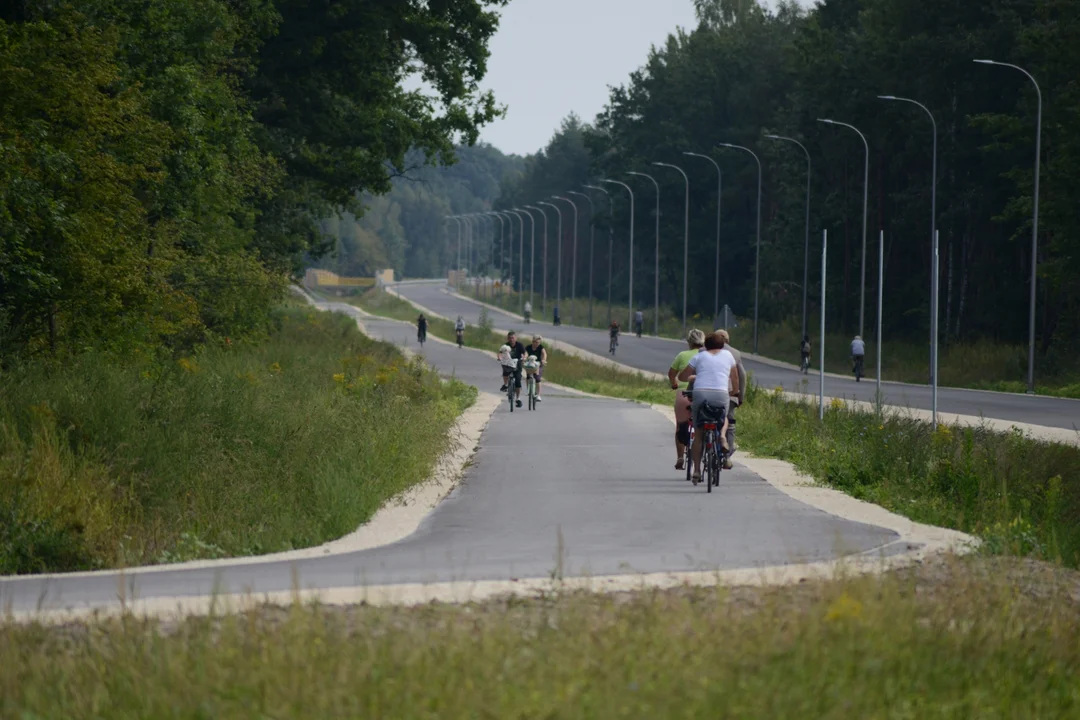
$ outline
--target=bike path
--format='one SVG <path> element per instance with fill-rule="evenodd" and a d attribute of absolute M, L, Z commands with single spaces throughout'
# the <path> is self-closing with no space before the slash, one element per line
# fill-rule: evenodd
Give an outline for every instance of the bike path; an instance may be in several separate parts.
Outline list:
<path fill-rule="evenodd" d="M 498 406 L 458 487 L 426 518 L 414 535 L 382 548 L 298 560 L 243 563 L 219 567 L 0 579 L 0 608 L 22 611 L 98 607 L 117 603 L 120 597 L 141 599 L 198 597 L 212 593 L 263 593 L 301 589 L 417 583 L 519 579 L 754 568 L 830 559 L 881 548 L 899 537 L 891 530 L 845 520 L 794 500 L 743 467 L 725 473 L 711 495 L 685 481 L 683 473 L 673 470 L 672 425 L 652 408 L 631 402 L 580 396 L 547 388 L 539 410 L 510 412 L 506 402 Z M 495 355 L 428 341 L 421 354 L 441 373 L 495 393 L 501 381 Z M 394 321 L 364 318 L 365 329 L 373 336 L 418 350 L 414 328 Z M 356 316 L 356 309 L 334 304 L 334 308 Z"/>
<path fill-rule="evenodd" d="M 965 415 L 1068 429 L 1080 429 L 1080 400 L 938 387 L 938 412 L 943 415 Z M 489 307 L 488 312 L 497 327 L 511 328 L 527 334 L 539 332 L 545 337 L 603 356 L 608 356 L 609 338 L 606 331 L 565 325 L 556 326 L 535 319 L 528 326 L 511 314 Z M 630 367 L 651 372 L 666 373 L 675 354 L 686 347 L 685 342 L 645 335 L 640 338 L 628 333 L 621 336 L 615 360 Z M 396 287 L 399 294 L 442 315 L 454 318 L 459 314 L 472 324 L 478 323 L 481 306 L 472 301 L 450 293 L 446 285 L 422 285 Z M 759 386 L 770 389 L 780 387 L 789 392 L 818 393 L 820 377 L 815 370 L 804 376 L 797 368 L 785 368 L 747 358 L 744 353 L 744 364 Z M 883 381 L 882 388 L 884 404 L 929 410 L 932 406 L 931 388 L 927 386 Z M 833 377 L 826 374 L 825 395 L 872 403 L 875 399 L 876 386 L 873 380 L 856 383 L 853 377 Z M 850 371 L 850 366 L 825 370 Z M 746 353 L 750 348 L 738 348 Z"/>

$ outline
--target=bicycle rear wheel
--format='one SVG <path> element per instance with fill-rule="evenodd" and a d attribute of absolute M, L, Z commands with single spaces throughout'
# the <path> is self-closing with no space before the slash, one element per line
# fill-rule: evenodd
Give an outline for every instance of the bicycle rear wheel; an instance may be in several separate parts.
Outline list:
<path fill-rule="evenodd" d="M 710 432 L 707 441 L 705 455 L 703 459 L 704 471 L 703 473 L 707 488 L 707 492 L 711 494 L 713 485 L 714 463 L 715 448 L 713 444 L 713 433 Z"/>
<path fill-rule="evenodd" d="M 686 481 L 692 481 L 692 469 L 693 467 L 692 452 L 694 437 L 693 421 L 690 422 L 689 443 L 684 448 L 684 462 L 686 470 Z"/>
<path fill-rule="evenodd" d="M 514 410 L 515 388 L 515 379 L 512 374 L 508 381 L 507 390 L 507 394 L 509 402 L 511 414 Z"/>
<path fill-rule="evenodd" d="M 535 397 L 536 387 L 535 379 L 533 376 L 529 376 L 528 381 L 528 408 L 531 412 L 536 409 Z"/>

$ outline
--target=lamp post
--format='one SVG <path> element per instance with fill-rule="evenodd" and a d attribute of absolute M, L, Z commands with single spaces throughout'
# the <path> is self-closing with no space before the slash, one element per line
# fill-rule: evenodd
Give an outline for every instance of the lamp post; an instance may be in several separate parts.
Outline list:
<path fill-rule="evenodd" d="M 561 304 L 561 254 L 563 230 L 563 221 L 561 211 L 559 207 L 552 203 L 541 201 L 536 204 L 553 208 L 556 212 L 558 217 L 558 233 L 557 256 L 556 300 L 555 307 L 559 308 Z"/>
<path fill-rule="evenodd" d="M 491 214 L 500 221 L 500 228 L 498 278 L 501 286 L 501 282 L 504 272 L 505 252 L 504 248 L 505 238 L 505 220 L 500 212 L 495 211 Z"/>
<path fill-rule="evenodd" d="M 509 236 L 506 245 L 506 270 L 505 274 L 510 281 L 510 292 L 514 291 L 513 290 L 513 217 L 508 211 L 498 211 L 499 216 L 505 218 L 509 231 Z"/>
<path fill-rule="evenodd" d="M 598 191 L 605 195 L 609 204 L 609 236 L 608 269 L 607 291 L 608 299 L 608 321 L 612 320 L 612 268 L 613 246 L 613 202 L 610 193 L 603 188 L 593 185 L 586 185 L 583 187 Z"/>
<path fill-rule="evenodd" d="M 762 168 L 760 159 L 756 153 L 747 147 L 726 143 L 719 143 L 720 147 L 742 150 L 752 155 L 757 163 L 758 169 L 757 198 L 757 221 L 755 255 L 754 319 L 753 352 L 758 353 L 759 317 L 760 260 L 761 221 L 762 177 Z"/>
<path fill-rule="evenodd" d="M 802 308 L 802 335 L 807 337 L 808 307 L 807 297 L 808 289 L 808 274 L 810 215 L 811 170 L 812 170 L 811 157 L 805 146 L 796 139 L 784 136 L 768 134 L 764 137 L 771 139 L 790 142 L 801 148 L 806 157 L 807 163 L 807 174 L 805 216 L 804 264 Z M 865 214 L 864 216 L 864 232 L 865 230 Z"/>
<path fill-rule="evenodd" d="M 535 254 L 535 221 L 531 213 L 533 211 L 539 212 L 544 217 L 545 235 L 546 236 L 547 219 L 543 211 L 538 208 L 531 206 L 524 206 L 525 210 L 529 211 L 530 219 L 533 220 L 533 230 L 531 238 L 530 253 L 530 268 L 529 299 L 530 307 L 533 303 L 534 297 Z"/>
<path fill-rule="evenodd" d="M 534 261 L 535 253 L 535 218 L 524 208 L 518 209 L 530 220 L 530 273 L 529 300 L 530 308 L 532 303 L 532 265 Z M 524 236 L 522 236 L 522 251 L 519 257 L 522 279 L 522 283 L 524 286 L 523 258 L 524 260 L 523 246 Z M 524 292 L 522 295 L 522 306 L 524 301 Z"/>
<path fill-rule="evenodd" d="M 571 293 L 571 306 L 569 318 L 569 324 L 574 325 L 574 314 L 576 306 L 576 265 L 578 241 L 578 217 L 579 213 L 576 204 L 570 199 L 560 196 L 551 196 L 555 199 L 569 203 L 574 211 L 574 231 L 572 248 Z"/>
<path fill-rule="evenodd" d="M 932 268 L 931 297 L 931 370 L 932 400 L 932 425 L 936 430 L 937 414 L 938 362 L 938 281 L 936 274 L 938 269 L 939 257 L 938 235 L 936 225 L 936 176 L 937 154 L 937 128 L 936 121 L 931 111 L 923 104 L 913 99 L 891 96 L 877 96 L 882 100 L 904 102 L 918 106 L 925 112 L 931 121 L 933 132 L 931 225 L 931 246 L 932 250 L 931 263 Z"/>
<path fill-rule="evenodd" d="M 461 219 L 459 216 L 451 216 L 446 219 L 449 220 L 453 220 L 457 224 L 458 234 L 457 266 L 456 264 L 455 273 L 460 272 L 461 264 L 461 259 L 462 239 L 463 233 Z"/>
<path fill-rule="evenodd" d="M 864 145 L 864 192 L 863 215 L 863 232 L 861 256 L 859 318 L 859 335 L 864 335 L 865 294 L 867 231 L 869 150 L 868 143 L 864 134 L 854 126 L 846 123 L 829 119 L 817 119 L 821 123 L 849 128 L 859 135 Z"/>
<path fill-rule="evenodd" d="M 519 261 L 518 285 L 519 301 L 519 311 L 523 312 L 524 292 L 524 267 L 523 263 L 524 247 L 524 218 L 522 213 L 519 209 L 515 208 L 509 211 L 518 218 L 520 226 L 519 243 L 519 251 L 518 255 Z M 533 220 L 530 215 L 530 222 Z"/>
<path fill-rule="evenodd" d="M 545 211 L 541 208 L 537 208 L 530 206 L 526 206 L 541 213 L 544 221 L 542 257 L 542 296 L 541 309 L 542 315 L 546 313 L 547 281 L 548 227 L 548 219 Z M 539 205 L 544 203 L 536 203 Z"/>
<path fill-rule="evenodd" d="M 691 152 L 684 152 L 683 155 L 705 159 L 713 165 L 717 172 L 718 183 L 717 198 L 716 240 L 715 275 L 714 312 L 714 321 L 719 315 L 720 279 L 720 263 L 721 213 L 722 181 L 722 173 L 719 165 L 714 159 L 707 155 Z"/>
<path fill-rule="evenodd" d="M 591 328 L 593 324 L 593 278 L 595 227 L 595 207 L 591 198 L 586 194 L 575 191 L 568 191 L 568 194 L 581 197 L 588 201 L 590 209 L 590 234 L 589 257 L 589 291 L 588 323 Z"/>
<path fill-rule="evenodd" d="M 1035 362 L 1035 340 L 1037 261 L 1041 146 L 1042 104 L 1041 89 L 1031 73 L 1019 66 L 1012 64 L 983 59 L 973 61 L 979 64 L 1000 66 L 1014 69 L 1026 75 L 1036 89 L 1038 103 L 1037 108 L 1036 139 L 1034 177 L 1034 188 L 1032 228 L 1029 316 L 1029 340 L 1027 394 L 1034 394 L 1035 390 L 1034 370 Z"/>
<path fill-rule="evenodd" d="M 608 179 L 601 179 L 601 183 L 617 185 L 627 190 L 630 198 L 629 248 L 629 274 L 628 301 L 628 310 L 630 317 L 628 325 L 632 322 L 633 293 L 634 269 L 633 265 L 634 259 L 634 194 L 632 188 L 627 184 L 619 181 Z"/>
<path fill-rule="evenodd" d="M 659 335 L 658 326 L 660 306 L 659 305 L 659 284 L 660 280 L 659 265 L 660 233 L 660 189 L 659 184 L 654 177 L 645 173 L 631 171 L 626 174 L 644 177 L 648 179 L 653 183 L 656 190 L 655 231 L 654 285 L 654 335 Z M 628 321 L 628 326 L 632 325 L 632 311 L 631 317 Z"/>
<path fill-rule="evenodd" d="M 684 220 L 684 272 L 682 292 L 682 329 L 684 336 L 687 328 L 687 291 L 688 269 L 689 223 L 689 210 L 690 188 L 688 175 L 679 167 L 673 164 L 660 162 L 653 162 L 653 166 L 665 167 L 677 170 L 683 176 L 685 185 Z"/>

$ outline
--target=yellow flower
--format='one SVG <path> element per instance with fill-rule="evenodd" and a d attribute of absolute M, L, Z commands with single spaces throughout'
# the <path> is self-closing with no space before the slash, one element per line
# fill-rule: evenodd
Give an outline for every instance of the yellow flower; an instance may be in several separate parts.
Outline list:
<path fill-rule="evenodd" d="M 334 382 L 339 383 L 345 383 L 345 377 L 344 373 L 338 373 L 333 375 Z"/>
<path fill-rule="evenodd" d="M 845 405 L 844 401 L 839 398 L 833 398 L 830 403 L 830 408 L 833 410 L 840 410 L 844 409 Z"/>
<path fill-rule="evenodd" d="M 282 374 L 283 370 L 278 362 L 273 362 L 270 366 L 269 370 L 275 374 Z"/>
<path fill-rule="evenodd" d="M 846 591 L 830 604 L 825 616 L 825 621 L 834 622 L 850 618 L 857 619 L 862 616 L 863 606 L 861 602 L 853 598 Z"/>
<path fill-rule="evenodd" d="M 190 358 L 182 357 L 177 361 L 182 370 L 189 373 L 196 373 L 199 369 L 195 361 Z"/>

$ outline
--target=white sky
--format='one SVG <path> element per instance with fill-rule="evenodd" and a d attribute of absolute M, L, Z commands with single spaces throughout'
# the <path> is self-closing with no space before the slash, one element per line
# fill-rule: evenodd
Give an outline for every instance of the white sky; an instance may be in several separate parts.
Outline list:
<path fill-rule="evenodd" d="M 692 28 L 697 27 L 691 0 L 512 0 L 501 12 L 500 27 L 490 44 L 491 55 L 482 88 L 493 90 L 499 104 L 508 106 L 506 117 L 483 128 L 480 138 L 505 152 L 524 155 L 544 148 L 563 118 L 574 111 L 586 122 L 591 122 L 609 99 L 608 86 L 626 84 L 632 71 L 644 65 L 651 45 L 661 46 L 675 27 Z"/>

